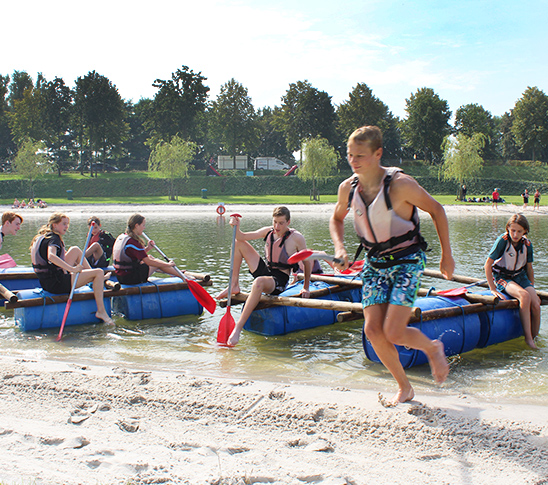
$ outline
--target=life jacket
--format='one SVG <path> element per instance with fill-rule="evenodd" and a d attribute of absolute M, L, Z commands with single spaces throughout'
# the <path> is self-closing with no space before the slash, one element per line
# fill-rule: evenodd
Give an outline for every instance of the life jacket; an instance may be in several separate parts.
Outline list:
<path fill-rule="evenodd" d="M 387 267 L 409 262 L 417 261 L 401 259 L 407 255 L 414 253 L 420 249 L 425 250 L 428 245 L 420 233 L 420 224 L 417 207 L 414 207 L 411 220 L 405 220 L 393 211 L 389 193 L 389 187 L 394 175 L 402 170 L 395 167 L 388 167 L 382 185 L 374 200 L 369 205 L 365 202 L 359 188 L 359 180 L 357 176 L 352 180 L 348 203 L 348 209 L 352 208 L 354 212 L 354 227 L 360 240 L 360 246 L 356 252 L 355 261 L 358 257 L 363 247 L 368 251 L 367 258 L 386 258 L 387 262 L 374 265 L 376 267 Z"/>
<path fill-rule="evenodd" d="M 49 241 L 54 233 L 50 232 L 39 236 L 34 242 L 31 249 L 31 260 L 34 271 L 36 274 L 41 275 L 52 274 L 63 270 L 49 261 L 48 258 L 48 249 Z M 58 255 L 63 261 L 65 258 L 65 249 L 64 244 L 61 244 L 60 252 Z"/>
<path fill-rule="evenodd" d="M 282 237 L 275 241 L 274 238 L 274 231 L 272 230 L 264 237 L 265 245 L 265 253 L 267 260 L 267 265 L 269 269 L 273 269 L 273 268 L 285 270 L 289 269 L 290 270 L 297 271 L 298 267 L 299 267 L 297 263 L 293 264 L 289 264 L 288 261 L 289 256 L 285 248 L 285 241 L 296 231 L 293 229 L 289 229 Z"/>
<path fill-rule="evenodd" d="M 526 269 L 527 261 L 527 249 L 532 243 L 524 236 L 518 243 L 517 247 L 513 246 L 511 239 L 507 233 L 502 236 L 507 242 L 506 246 L 501 257 L 493 263 L 493 271 L 499 276 L 512 278 Z"/>
<path fill-rule="evenodd" d="M 98 244 L 102 247 L 107 262 L 109 261 L 112 255 L 113 251 L 113 246 L 115 242 L 115 238 L 108 232 L 102 230 L 99 234 Z"/>
<path fill-rule="evenodd" d="M 131 259 L 125 252 L 127 243 L 131 237 L 125 233 L 119 235 L 116 239 L 114 243 L 112 254 L 112 259 L 114 268 L 119 271 L 127 271 L 132 270 L 136 268 L 140 265 L 140 261 L 136 261 Z"/>

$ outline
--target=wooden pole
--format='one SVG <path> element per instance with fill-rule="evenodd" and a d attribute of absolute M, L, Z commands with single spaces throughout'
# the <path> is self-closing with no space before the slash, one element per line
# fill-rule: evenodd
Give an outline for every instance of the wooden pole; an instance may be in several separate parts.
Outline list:
<path fill-rule="evenodd" d="M 146 294 L 171 291 L 182 290 L 188 289 L 188 285 L 182 282 L 180 283 L 175 283 L 155 285 L 140 286 L 131 286 L 117 290 L 107 290 L 103 293 L 105 298 L 119 296 Z M 20 308 L 62 303 L 67 303 L 69 295 L 53 295 L 46 297 L 40 297 L 17 301 L 13 303 L 6 301 L 5 306 L 6 309 Z M 86 293 L 75 293 L 73 296 L 73 301 L 83 301 L 95 298 L 91 291 Z M 212 286 L 212 281 L 206 282 L 198 282 L 202 286 Z"/>
<path fill-rule="evenodd" d="M 491 306 L 480 303 L 475 303 L 460 307 L 451 307 L 436 309 L 422 311 L 418 316 L 412 314 L 409 323 L 417 323 L 421 321 L 427 321 L 444 318 L 455 317 L 468 314 L 478 313 L 495 310 L 496 311 L 504 309 L 513 309 L 519 307 L 519 302 L 516 300 L 503 300 L 498 302 L 495 306 Z M 339 322 L 363 319 L 363 313 L 342 312 L 337 315 L 337 319 Z"/>
<path fill-rule="evenodd" d="M 362 311 L 362 307 L 361 303 L 343 302 L 339 301 L 315 299 L 307 298 L 293 297 L 262 295 L 260 299 L 260 303 L 264 303 L 270 306 L 293 306 L 298 307 L 329 310 L 343 312 L 352 312 L 356 313 Z M 244 302 L 250 295 L 246 293 L 239 293 L 231 296 L 233 301 Z M 416 316 L 420 316 L 420 309 L 416 307 L 412 307 L 412 314 Z"/>
<path fill-rule="evenodd" d="M 208 282 L 211 279 L 209 274 L 199 273 L 185 271 L 185 275 L 190 276 L 190 277 L 200 281 Z"/>
<path fill-rule="evenodd" d="M 8 302 L 13 303 L 18 301 L 18 297 L 12 292 L 0 284 L 0 295 Z"/>
<path fill-rule="evenodd" d="M 469 277 L 458 275 L 453 275 L 451 281 L 467 284 L 477 283 L 483 280 L 477 278 Z M 424 276 L 432 277 L 434 278 L 443 279 L 447 281 L 441 273 L 441 272 L 433 270 L 425 269 Z M 548 292 L 540 290 L 536 290 L 538 296 L 543 300 L 548 300 Z M 489 288 L 488 283 L 484 283 L 477 285 L 482 287 Z"/>

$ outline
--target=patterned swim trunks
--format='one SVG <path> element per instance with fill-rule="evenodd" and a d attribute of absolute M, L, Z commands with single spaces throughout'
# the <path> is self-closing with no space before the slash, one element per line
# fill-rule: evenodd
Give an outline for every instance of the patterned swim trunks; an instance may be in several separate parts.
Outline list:
<path fill-rule="evenodd" d="M 510 278 L 504 278 L 499 275 L 495 275 L 495 279 L 494 277 L 496 287 L 499 292 L 504 292 L 509 282 L 513 281 L 521 287 L 526 288 L 529 286 L 533 286 L 528 277 L 526 272 L 522 270 L 522 272 Z"/>
<path fill-rule="evenodd" d="M 418 290 L 420 286 L 420 279 L 424 271 L 426 263 L 426 257 L 424 251 L 419 251 L 405 257 L 405 259 L 416 259 L 417 263 L 406 263 L 386 268 L 374 268 L 366 261 L 361 275 L 363 284 L 362 293 L 362 305 L 364 308 L 372 305 L 388 303 L 401 306 L 412 307 L 417 297 Z M 372 262 L 379 261 L 384 261 L 381 259 L 372 258 Z"/>

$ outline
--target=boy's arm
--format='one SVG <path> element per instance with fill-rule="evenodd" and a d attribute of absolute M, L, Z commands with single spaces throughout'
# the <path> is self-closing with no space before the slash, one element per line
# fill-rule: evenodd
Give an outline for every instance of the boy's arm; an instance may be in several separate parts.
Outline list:
<path fill-rule="evenodd" d="M 312 268 L 312 261 L 308 260 L 302 260 L 302 264 L 304 276 L 303 284 L 303 288 L 300 293 L 302 297 L 307 298 L 310 296 L 310 292 L 309 287 L 310 283 L 310 279 Z M 295 233 L 295 253 L 299 251 L 303 250 L 307 248 L 305 239 L 303 235 L 299 233 Z"/>
<path fill-rule="evenodd" d="M 336 257 L 344 260 L 344 264 L 334 264 L 335 267 L 340 270 L 345 270 L 349 266 L 347 253 L 344 244 L 344 220 L 348 212 L 348 199 L 350 192 L 350 182 L 348 178 L 339 185 L 337 202 L 335 206 L 333 214 L 330 219 L 329 225 L 330 233 L 334 245 L 335 255 Z"/>
<path fill-rule="evenodd" d="M 231 226 L 236 226 L 237 230 L 236 231 L 236 241 L 246 241 L 264 238 L 272 230 L 272 226 L 267 226 L 255 231 L 249 232 L 242 232 L 240 229 L 240 217 L 231 217 L 229 222 Z"/>
<path fill-rule="evenodd" d="M 428 213 L 431 217 L 434 223 L 440 243 L 441 249 L 440 270 L 446 279 L 451 279 L 453 275 L 455 267 L 455 263 L 453 259 L 451 250 L 447 217 L 443 206 L 440 204 L 412 178 L 408 176 L 400 176 L 394 182 L 394 188 L 396 188 L 400 203 L 404 201 Z"/>

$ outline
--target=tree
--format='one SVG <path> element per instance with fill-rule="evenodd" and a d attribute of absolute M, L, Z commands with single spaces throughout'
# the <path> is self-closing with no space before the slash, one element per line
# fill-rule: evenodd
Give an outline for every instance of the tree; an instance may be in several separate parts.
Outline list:
<path fill-rule="evenodd" d="M 0 75 L 0 162 L 7 161 L 16 151 L 16 146 L 9 125 L 9 115 L 8 98 L 7 98 L 9 90 L 10 77 Z"/>
<path fill-rule="evenodd" d="M 483 167 L 484 161 L 480 154 L 486 140 L 486 136 L 481 133 L 475 133 L 470 137 L 460 134 L 447 136 L 443 145 L 444 150 L 443 163 L 439 170 L 443 180 L 454 180 L 461 184 L 473 180 L 479 176 Z"/>
<path fill-rule="evenodd" d="M 465 136 L 470 137 L 477 133 L 482 133 L 485 137 L 485 146 L 482 152 L 483 158 L 495 158 L 496 133 L 495 124 L 491 113 L 478 104 L 467 104 L 458 108 L 455 117 L 455 127 L 456 133 L 461 134 Z"/>
<path fill-rule="evenodd" d="M 514 118 L 511 129 L 516 141 L 519 151 L 523 153 L 531 151 L 533 161 L 535 161 L 537 152 L 545 149 L 548 144 L 548 96 L 536 87 L 528 87 L 521 97 L 516 103 L 512 113 Z"/>
<path fill-rule="evenodd" d="M 11 80 L 10 88 L 10 92 L 8 98 L 8 103 L 10 110 L 13 110 L 16 101 L 23 99 L 24 94 L 27 89 L 33 88 L 33 82 L 31 76 L 27 72 L 23 71 L 14 71 Z"/>
<path fill-rule="evenodd" d="M 189 164 L 197 150 L 197 144 L 184 140 L 178 136 L 174 136 L 170 142 L 159 141 L 153 148 L 149 160 L 149 170 L 158 172 L 169 180 L 169 200 L 176 200 L 178 197 L 175 192 L 175 180 L 179 178 L 187 178 Z"/>
<path fill-rule="evenodd" d="M 176 134 L 186 139 L 196 141 L 198 133 L 198 123 L 199 115 L 205 111 L 206 107 L 207 95 L 209 88 L 203 84 L 207 79 L 199 73 L 195 73 L 186 66 L 182 66 L 182 68 L 173 73 L 171 79 L 167 80 L 156 79 L 152 85 L 158 89 L 153 101 L 153 108 L 147 121 L 145 128 L 150 131 L 156 140 L 168 140 Z"/>
<path fill-rule="evenodd" d="M 292 152 L 299 150 L 303 141 L 318 136 L 327 139 L 330 143 L 335 143 L 335 113 L 330 96 L 326 93 L 315 88 L 306 80 L 291 84 L 282 101 L 282 106 L 276 113 L 275 121 L 276 125 L 285 135 L 288 149 Z"/>
<path fill-rule="evenodd" d="M 73 104 L 73 92 L 64 82 L 62 78 L 56 77 L 53 81 L 45 82 L 41 88 L 41 98 L 44 106 L 43 113 L 43 127 L 48 147 L 60 177 L 64 163 L 70 158 L 68 143 Z"/>
<path fill-rule="evenodd" d="M 440 99 L 438 95 L 430 88 L 420 88 L 416 93 L 411 95 L 409 99 L 406 99 L 406 109 L 408 116 L 402 123 L 403 137 L 406 144 L 425 159 L 434 162 L 440 159 L 442 154 L 442 143 L 445 137 L 450 134 L 451 128 L 448 122 L 451 116 L 447 101 Z"/>
<path fill-rule="evenodd" d="M 126 114 L 125 105 L 116 88 L 107 78 L 93 71 L 84 77 L 78 78 L 76 82 L 74 110 L 79 133 L 80 145 L 80 150 L 88 149 L 90 169 L 93 169 L 92 161 L 97 154 L 101 152 L 104 162 L 111 153 L 116 154 L 128 132 L 128 126 L 124 120 Z M 81 162 L 81 173 L 83 173 L 83 166 Z"/>
<path fill-rule="evenodd" d="M 316 182 L 326 179 L 333 172 L 337 165 L 337 153 L 327 140 L 320 137 L 317 137 L 303 142 L 302 150 L 303 156 L 302 164 L 297 173 L 297 176 L 304 181 L 312 180 L 312 189 L 310 197 L 311 200 L 320 200 L 319 192 L 317 194 Z"/>
<path fill-rule="evenodd" d="M 400 157 L 401 151 L 401 139 L 398 127 L 397 119 L 393 115 L 386 105 L 373 94 L 371 89 L 364 83 L 358 83 L 349 95 L 349 99 L 341 104 L 337 110 L 338 127 L 344 141 L 358 128 L 365 125 L 375 125 L 379 127 L 383 133 L 383 156 L 390 158 Z"/>
<path fill-rule="evenodd" d="M 12 99 L 12 108 L 9 117 L 9 124 L 15 141 L 18 145 L 22 144 L 24 140 L 29 139 L 45 141 L 46 135 L 44 128 L 44 120 L 45 104 L 43 99 L 41 90 L 39 86 L 42 84 L 43 78 L 40 77 L 37 81 L 37 86 L 31 85 L 25 89 L 21 96 L 16 99 Z"/>
<path fill-rule="evenodd" d="M 255 111 L 247 89 L 235 80 L 232 79 L 221 87 L 219 97 L 212 103 L 211 116 L 212 125 L 211 131 L 228 153 L 234 157 L 239 154 L 255 150 L 259 143 L 258 128 Z"/>
<path fill-rule="evenodd" d="M 513 116 L 511 112 L 506 112 L 499 118 L 495 117 L 495 125 L 497 128 L 498 137 L 497 150 L 503 159 L 506 160 L 518 159 L 519 155 L 514 136 L 512 132 Z"/>
<path fill-rule="evenodd" d="M 280 109 L 278 108 L 273 109 L 266 107 L 257 111 L 257 115 L 259 138 L 259 144 L 252 156 L 256 157 L 260 156 L 275 157 L 287 163 L 295 164 L 295 160 L 293 154 L 287 147 L 286 141 L 284 133 L 277 128 L 275 122 L 275 111 Z"/>
<path fill-rule="evenodd" d="M 16 155 L 13 161 L 14 171 L 20 175 L 22 179 L 27 181 L 29 185 L 29 199 L 34 197 L 34 181 L 45 174 L 50 165 L 45 152 L 46 148 L 44 142 L 37 142 L 28 138 L 22 142 Z"/>

